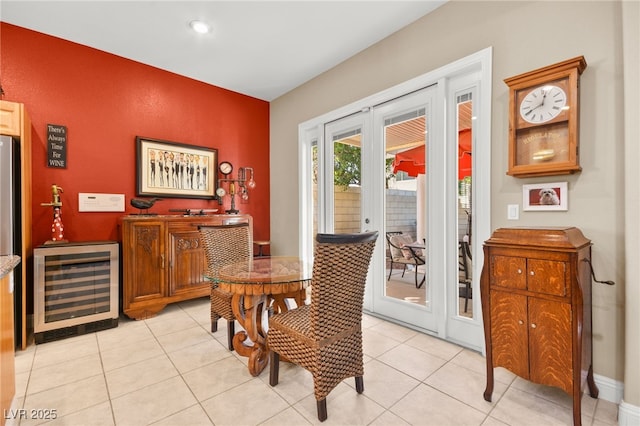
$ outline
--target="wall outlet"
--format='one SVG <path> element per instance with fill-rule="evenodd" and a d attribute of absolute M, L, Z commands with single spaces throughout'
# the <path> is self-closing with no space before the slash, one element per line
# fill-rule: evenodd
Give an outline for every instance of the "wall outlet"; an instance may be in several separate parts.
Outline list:
<path fill-rule="evenodd" d="M 518 220 L 519 218 L 519 205 L 517 204 L 509 204 L 507 210 L 507 219 L 510 220 Z"/>

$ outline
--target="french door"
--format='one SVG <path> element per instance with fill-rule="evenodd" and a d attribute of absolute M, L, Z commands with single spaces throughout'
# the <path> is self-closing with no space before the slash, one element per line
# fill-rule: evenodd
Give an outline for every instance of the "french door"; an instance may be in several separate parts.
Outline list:
<path fill-rule="evenodd" d="M 490 51 L 484 51 L 476 57 L 453 64 L 450 71 L 441 70 L 398 86 L 300 125 L 301 231 L 301 252 L 303 256 L 312 257 L 313 237 L 318 232 L 346 233 L 375 230 L 379 232 L 365 292 L 364 308 L 367 312 L 481 351 L 483 342 L 479 294 L 479 279 L 482 262 L 481 242 L 489 236 L 489 191 L 490 170 L 490 115 L 481 113 L 490 109 L 490 96 L 480 99 L 481 88 L 490 93 Z M 394 251 L 391 242 L 395 242 L 399 249 Z"/>
<path fill-rule="evenodd" d="M 384 172 L 373 191 L 380 195 L 381 207 L 373 210 L 381 212 L 380 244 L 382 249 L 374 265 L 371 283 L 371 311 L 400 322 L 431 331 L 437 331 L 439 304 L 435 302 L 442 298 L 443 286 L 434 283 L 442 283 L 438 263 L 433 261 L 431 253 L 442 245 L 442 235 L 436 231 L 443 228 L 436 222 L 441 219 L 436 202 L 428 202 L 429 198 L 436 200 L 442 196 L 438 187 L 428 190 L 432 186 L 430 182 L 443 172 L 442 162 L 434 160 L 441 155 L 436 153 L 441 148 L 435 143 L 444 133 L 438 117 L 443 117 L 434 109 L 438 88 L 436 84 L 373 107 L 372 120 L 374 154 L 373 168 L 379 173 Z M 416 248 L 405 249 L 404 244 L 413 244 Z"/>

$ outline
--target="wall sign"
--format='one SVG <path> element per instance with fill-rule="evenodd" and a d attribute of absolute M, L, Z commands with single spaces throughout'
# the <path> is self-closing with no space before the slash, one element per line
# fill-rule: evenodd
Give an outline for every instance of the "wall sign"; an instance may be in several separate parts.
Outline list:
<path fill-rule="evenodd" d="M 53 168 L 67 168 L 67 130 L 66 126 L 51 124 L 47 124 L 47 139 L 48 153 L 47 166 Z"/>

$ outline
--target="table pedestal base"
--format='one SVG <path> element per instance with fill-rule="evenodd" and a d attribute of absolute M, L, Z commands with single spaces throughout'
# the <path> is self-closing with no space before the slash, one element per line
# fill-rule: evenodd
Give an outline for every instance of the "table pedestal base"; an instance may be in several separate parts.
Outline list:
<path fill-rule="evenodd" d="M 276 312 L 283 312 L 289 309 L 286 299 L 293 298 L 299 306 L 304 303 L 306 292 L 305 288 L 294 292 L 274 295 L 260 294 L 256 295 L 234 294 L 232 300 L 232 307 L 236 319 L 245 330 L 237 332 L 233 337 L 233 347 L 239 355 L 248 357 L 248 370 L 253 377 L 257 376 L 264 370 L 268 363 L 268 357 L 269 351 L 266 345 L 267 327 L 263 327 L 263 314 L 271 308 Z"/>
<path fill-rule="evenodd" d="M 262 318 L 268 298 L 266 295 L 244 295 L 234 294 L 232 300 L 232 306 L 235 317 L 245 330 L 237 332 L 233 338 L 233 344 L 234 348 L 238 354 L 249 358 L 248 366 L 250 374 L 257 377 L 264 369 L 268 362 L 268 352 L 266 348 L 266 332 L 262 325 Z"/>

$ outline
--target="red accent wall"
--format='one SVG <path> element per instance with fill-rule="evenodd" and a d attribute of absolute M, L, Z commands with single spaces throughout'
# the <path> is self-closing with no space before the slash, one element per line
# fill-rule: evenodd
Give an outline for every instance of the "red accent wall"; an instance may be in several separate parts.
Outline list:
<path fill-rule="evenodd" d="M 6 23 L 0 23 L 0 81 L 5 92 L 4 100 L 24 103 L 32 121 L 33 159 L 33 244 L 38 246 L 51 238 L 52 208 L 40 206 L 51 201 L 51 185 L 56 184 L 63 188 L 62 207 L 65 238 L 71 241 L 118 240 L 117 220 L 120 216 L 138 212 L 128 202 L 136 195 L 136 160 L 135 137 L 140 136 L 218 149 L 218 161 L 227 160 L 234 164 L 236 170 L 242 166 L 254 167 L 256 185 L 246 205 L 236 197 L 236 206 L 241 212 L 254 215 L 254 239 L 269 240 L 269 103 L 264 101 L 181 76 L 101 51 Z M 78 212 L 78 192 L 125 194 L 125 213 Z M 60 169 L 47 167 L 47 123 L 67 126 L 67 169 Z M 152 211 L 167 215 L 170 208 L 219 209 L 229 208 L 229 197 L 225 197 L 225 207 L 214 200 L 168 198 L 157 202 Z"/>

